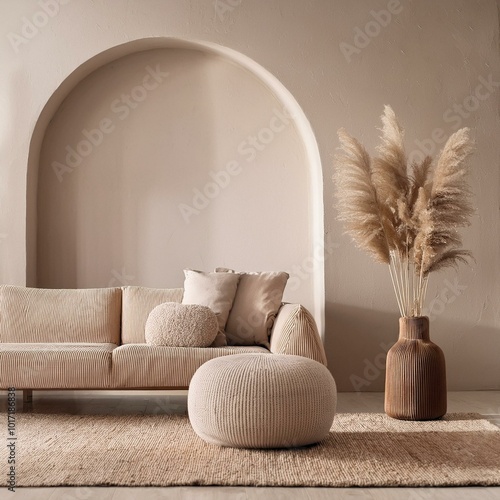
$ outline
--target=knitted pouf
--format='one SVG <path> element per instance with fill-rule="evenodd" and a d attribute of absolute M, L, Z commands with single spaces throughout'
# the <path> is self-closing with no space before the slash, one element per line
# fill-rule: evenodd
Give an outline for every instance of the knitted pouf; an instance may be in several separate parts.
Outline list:
<path fill-rule="evenodd" d="M 195 373 L 190 383 L 188 395 L 188 412 L 191 425 L 199 437 L 212 444 L 242 448 L 278 448 L 303 446 L 320 441 L 328 435 L 335 415 L 337 395 L 335 382 L 329 370 L 319 362 L 301 356 L 270 354 L 238 354 L 215 358 L 203 364 Z"/>

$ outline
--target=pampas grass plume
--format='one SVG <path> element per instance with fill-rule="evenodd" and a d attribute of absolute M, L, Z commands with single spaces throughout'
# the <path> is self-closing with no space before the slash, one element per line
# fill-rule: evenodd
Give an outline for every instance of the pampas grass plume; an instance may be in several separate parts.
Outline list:
<path fill-rule="evenodd" d="M 475 149 L 467 128 L 462 128 L 450 136 L 434 165 L 432 157 L 428 157 L 409 166 L 404 146 L 404 131 L 390 106 L 385 106 L 382 117 L 381 142 L 376 149 L 378 156 L 372 159 L 364 147 L 343 129 L 338 130 L 340 146 L 336 159 L 335 181 L 338 217 L 344 223 L 346 230 L 358 247 L 366 251 L 379 262 L 388 264 L 401 316 L 417 316 L 421 314 L 430 273 L 448 267 L 457 267 L 459 263 L 466 263 L 472 256 L 469 251 L 463 249 L 459 229 L 470 224 L 470 218 L 473 213 L 471 201 L 471 191 L 467 181 L 468 159 Z"/>

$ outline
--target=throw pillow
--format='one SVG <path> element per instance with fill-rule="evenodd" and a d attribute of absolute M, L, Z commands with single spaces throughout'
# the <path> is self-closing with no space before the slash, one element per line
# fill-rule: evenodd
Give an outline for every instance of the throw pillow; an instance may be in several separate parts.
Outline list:
<path fill-rule="evenodd" d="M 227 345 L 226 341 L 225 332 L 226 323 L 235 297 L 240 276 L 234 273 L 207 273 L 189 269 L 184 270 L 185 278 L 184 287 L 183 304 L 197 304 L 209 307 L 216 315 L 218 322 L 218 334 L 212 346 L 217 347 Z"/>
<path fill-rule="evenodd" d="M 155 307 L 150 313 L 146 322 L 145 331 L 145 338 L 147 344 L 158 346 L 181 347 L 208 347 L 214 340 L 217 334 L 218 328 L 218 321 L 213 311 L 208 307 L 197 305 L 184 305 L 174 302 L 166 302 Z"/>
<path fill-rule="evenodd" d="M 226 324 L 226 336 L 230 345 L 261 345 L 269 348 L 269 336 L 277 313 L 281 305 L 285 286 L 289 276 L 286 272 L 247 272 L 235 273 L 241 275 L 233 305 Z M 225 273 L 234 271 L 224 268 L 217 268 L 216 271 Z"/>

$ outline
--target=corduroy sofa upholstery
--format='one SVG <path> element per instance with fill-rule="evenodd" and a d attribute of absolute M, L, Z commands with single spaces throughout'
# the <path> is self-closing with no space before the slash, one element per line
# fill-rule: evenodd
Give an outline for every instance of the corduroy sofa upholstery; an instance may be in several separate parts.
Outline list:
<path fill-rule="evenodd" d="M 164 302 L 181 302 L 184 289 L 158 289 L 130 286 L 119 288 L 85 289 L 41 289 L 2 285 L 0 289 L 0 389 L 14 388 L 26 390 L 41 389 L 142 389 L 187 388 L 194 373 L 203 363 L 215 357 L 244 353 L 291 354 L 309 357 L 326 365 L 326 356 L 313 318 L 307 310 L 298 304 L 283 304 L 278 313 L 271 333 L 270 350 L 260 346 L 234 346 L 199 348 L 152 346 L 145 343 L 145 324 L 151 309 Z"/>

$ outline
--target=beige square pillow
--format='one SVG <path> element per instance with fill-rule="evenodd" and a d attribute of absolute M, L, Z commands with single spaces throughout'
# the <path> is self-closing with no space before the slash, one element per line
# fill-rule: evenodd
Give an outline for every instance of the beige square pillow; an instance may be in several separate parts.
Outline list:
<path fill-rule="evenodd" d="M 224 332 L 226 324 L 236 293 L 240 275 L 233 273 L 226 272 L 208 273 L 189 269 L 185 269 L 184 296 L 183 294 L 182 304 L 196 304 L 209 307 L 215 314 L 217 318 L 219 327 L 217 336 L 212 346 L 216 347 L 227 345 L 225 333 Z"/>
<path fill-rule="evenodd" d="M 269 348 L 269 336 L 277 313 L 281 305 L 284 291 L 289 275 L 285 272 L 252 272 L 248 273 L 235 273 L 241 276 L 232 308 L 228 318 L 225 330 L 228 344 L 233 345 L 261 345 Z M 232 272 L 224 268 L 217 268 L 215 272 Z"/>

